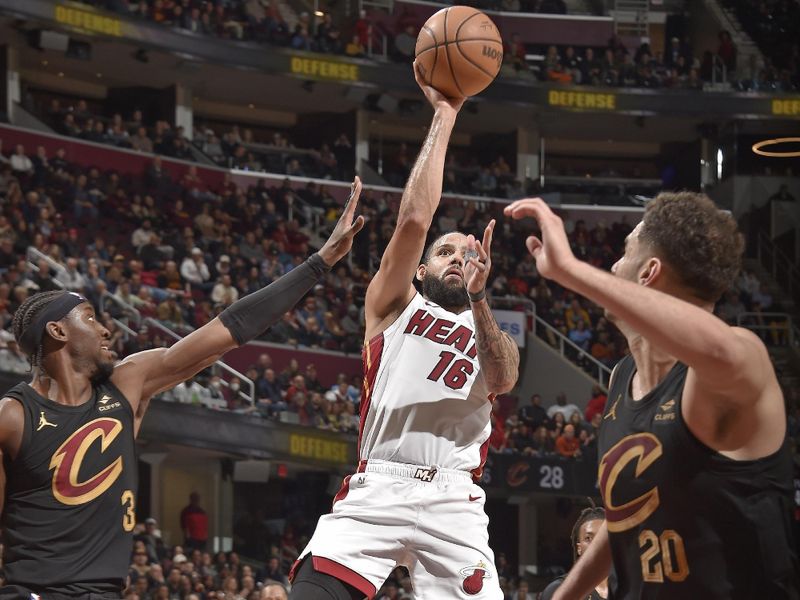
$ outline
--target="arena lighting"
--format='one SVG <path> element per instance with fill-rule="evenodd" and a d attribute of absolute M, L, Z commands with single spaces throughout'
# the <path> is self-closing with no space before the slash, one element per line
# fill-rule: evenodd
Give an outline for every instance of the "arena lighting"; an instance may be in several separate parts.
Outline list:
<path fill-rule="evenodd" d="M 762 156 L 787 158 L 794 157 L 800 157 L 800 150 L 794 151 L 781 152 L 767 151 L 761 149 L 768 146 L 786 143 L 800 143 L 800 137 L 782 137 L 784 138 L 779 138 L 764 140 L 753 144 L 752 149 L 754 153 Z"/>

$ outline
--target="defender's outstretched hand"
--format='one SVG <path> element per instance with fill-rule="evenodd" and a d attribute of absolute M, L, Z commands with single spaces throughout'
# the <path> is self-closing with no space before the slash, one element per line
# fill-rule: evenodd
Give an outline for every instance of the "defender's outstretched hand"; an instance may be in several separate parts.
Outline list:
<path fill-rule="evenodd" d="M 571 271 L 572 267 L 578 260 L 572 252 L 564 227 L 562 219 L 552 211 L 548 205 L 540 198 L 530 198 L 516 201 L 505 207 L 504 214 L 517 220 L 532 216 L 537 222 L 541 231 L 541 238 L 534 236 L 529 236 L 526 240 L 526 246 L 535 259 L 537 269 L 542 276 L 563 283 L 564 279 Z"/>
<path fill-rule="evenodd" d="M 337 223 L 329 238 L 320 250 L 319 255 L 327 265 L 332 266 L 348 253 L 352 247 L 353 238 L 362 228 L 365 222 L 364 217 L 360 215 L 353 221 L 362 187 L 360 178 L 356 176 L 351 186 L 351 194 Z"/>
<path fill-rule="evenodd" d="M 433 87 L 425 83 L 423 75 L 420 70 L 422 68 L 415 59 L 413 65 L 414 75 L 417 83 L 422 90 L 428 101 L 435 110 L 442 108 L 448 109 L 457 113 L 463 105 L 466 99 L 465 97 L 457 98 L 448 98 Z"/>
<path fill-rule="evenodd" d="M 466 240 L 468 246 L 466 256 L 467 260 L 464 269 L 464 274 L 467 291 L 472 294 L 478 294 L 485 288 L 491 267 L 491 246 L 494 229 L 496 222 L 493 218 L 487 226 L 485 230 L 482 243 L 478 243 L 475 237 L 471 233 Z"/>

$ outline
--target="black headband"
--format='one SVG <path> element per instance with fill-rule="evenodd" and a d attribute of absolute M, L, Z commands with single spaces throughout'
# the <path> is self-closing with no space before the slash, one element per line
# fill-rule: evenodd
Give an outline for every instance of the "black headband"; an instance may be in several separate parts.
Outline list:
<path fill-rule="evenodd" d="M 30 356 L 34 354 L 41 342 L 45 328 L 48 322 L 57 321 L 62 319 L 76 306 L 86 301 L 85 297 L 73 292 L 64 292 L 63 294 L 53 299 L 42 312 L 35 317 L 30 325 L 20 334 L 19 345 L 23 352 Z"/>

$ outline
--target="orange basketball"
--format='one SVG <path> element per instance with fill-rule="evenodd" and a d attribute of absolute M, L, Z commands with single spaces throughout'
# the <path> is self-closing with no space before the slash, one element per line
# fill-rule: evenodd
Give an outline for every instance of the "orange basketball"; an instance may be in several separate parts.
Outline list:
<path fill-rule="evenodd" d="M 423 26 L 417 38 L 415 53 L 420 73 L 425 83 L 430 85 L 446 96 L 452 98 L 472 96 L 482 91 L 494 80 L 502 64 L 503 46 L 499 30 L 488 16 L 477 9 L 465 6 L 453 6 L 442 9 L 431 16 Z"/>

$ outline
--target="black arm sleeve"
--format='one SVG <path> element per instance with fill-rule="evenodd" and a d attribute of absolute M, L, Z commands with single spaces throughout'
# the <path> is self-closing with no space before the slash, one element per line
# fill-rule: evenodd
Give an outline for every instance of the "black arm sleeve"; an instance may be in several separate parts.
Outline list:
<path fill-rule="evenodd" d="M 237 301 L 219 315 L 221 321 L 240 346 L 260 335 L 279 320 L 285 312 L 294 307 L 303 296 L 309 292 L 318 281 L 330 269 L 316 252 L 302 264 L 265 287 Z"/>

